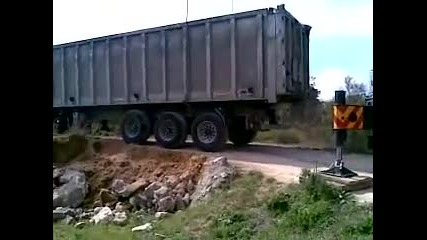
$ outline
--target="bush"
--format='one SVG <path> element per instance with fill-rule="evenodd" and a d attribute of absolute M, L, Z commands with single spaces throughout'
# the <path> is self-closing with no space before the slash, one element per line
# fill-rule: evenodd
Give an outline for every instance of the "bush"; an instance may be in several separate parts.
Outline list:
<path fill-rule="evenodd" d="M 368 152 L 368 142 L 367 133 L 364 131 L 348 131 L 347 144 L 346 142 L 345 147 L 348 152 L 359 153 L 364 153 Z"/>
<path fill-rule="evenodd" d="M 349 235 L 372 235 L 373 233 L 373 217 L 370 215 L 367 216 L 366 215 L 362 221 L 359 221 L 353 225 L 349 225 L 344 228 L 344 232 Z"/>
<path fill-rule="evenodd" d="M 306 204 L 298 203 L 294 205 L 286 216 L 282 218 L 281 223 L 282 227 L 299 231 L 305 232 L 319 225 L 328 221 L 333 214 L 333 206 L 330 202 L 322 200 L 323 201 L 317 201 L 310 204 Z"/>
<path fill-rule="evenodd" d="M 300 184 L 291 186 L 287 193 L 281 192 L 272 197 L 267 203 L 266 206 L 270 213 L 274 216 L 281 216 L 279 224 L 281 228 L 295 230 L 303 232 L 311 230 L 313 228 L 335 221 L 334 216 L 335 211 L 340 209 L 336 207 L 348 201 L 350 195 L 343 191 L 329 184 L 318 175 L 308 170 L 303 170 L 300 176 Z"/>
<path fill-rule="evenodd" d="M 306 203 L 310 203 L 318 201 L 330 201 L 336 203 L 349 200 L 351 195 L 347 193 L 347 192 L 329 184 L 319 175 L 312 172 L 308 170 L 303 170 L 299 179 L 301 184 L 297 188 L 297 194 L 295 194 L 295 197 L 302 201 Z"/>
<path fill-rule="evenodd" d="M 267 209 L 275 215 L 279 215 L 284 213 L 288 211 L 290 207 L 290 195 L 287 193 L 281 192 L 271 198 L 267 203 Z"/>
<path fill-rule="evenodd" d="M 238 211 L 235 212 L 231 211 L 226 211 L 218 218 L 213 222 L 212 226 L 212 231 L 215 238 L 220 239 L 228 239 L 232 240 L 245 239 L 250 239 L 253 234 L 254 234 L 254 230 L 256 226 L 250 221 L 250 217 L 247 213 Z"/>

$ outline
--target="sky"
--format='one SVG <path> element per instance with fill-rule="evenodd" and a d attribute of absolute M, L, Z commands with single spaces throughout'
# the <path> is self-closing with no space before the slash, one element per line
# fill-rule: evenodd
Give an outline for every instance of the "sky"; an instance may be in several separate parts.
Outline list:
<path fill-rule="evenodd" d="M 373 0 L 233 0 L 189 0 L 188 21 L 233 13 L 271 7 L 275 7 L 280 4 L 285 4 L 285 8 L 302 23 L 312 26 L 310 38 L 310 75 L 316 77 L 316 87 L 321 91 L 320 98 L 324 100 L 333 98 L 335 90 L 342 89 L 345 76 L 351 76 L 358 82 L 369 83 L 369 72 L 373 67 Z M 187 0 L 53 0 L 53 44 L 57 44 L 148 28 L 182 22 L 186 19 Z"/>

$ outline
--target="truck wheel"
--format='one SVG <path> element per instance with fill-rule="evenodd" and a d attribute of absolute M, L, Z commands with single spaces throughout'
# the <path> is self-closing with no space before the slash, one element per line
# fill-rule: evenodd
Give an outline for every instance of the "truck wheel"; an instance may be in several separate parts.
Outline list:
<path fill-rule="evenodd" d="M 147 115 L 143 111 L 137 110 L 131 110 L 126 112 L 123 118 L 121 125 L 121 131 L 122 137 L 125 143 L 130 144 L 138 144 L 143 143 L 149 138 L 151 126 L 150 121 Z"/>
<path fill-rule="evenodd" d="M 252 129 L 246 129 L 242 127 L 238 127 L 234 126 L 237 128 L 230 128 L 229 133 L 229 140 L 236 146 L 244 146 L 252 142 L 255 137 L 257 133 L 257 131 Z"/>
<path fill-rule="evenodd" d="M 54 133 L 61 134 L 65 133 L 71 127 L 70 122 L 71 120 L 72 122 L 72 117 L 67 114 L 62 114 L 54 118 L 53 123 L 53 129 Z"/>
<path fill-rule="evenodd" d="M 163 147 L 168 148 L 179 148 L 184 144 L 187 137 L 187 124 L 184 117 L 181 114 L 173 112 L 162 112 L 159 116 L 155 124 L 154 129 L 154 133 L 157 143 Z"/>
<path fill-rule="evenodd" d="M 202 113 L 196 117 L 192 124 L 191 128 L 191 132 L 192 138 L 197 147 L 204 151 L 209 152 L 214 152 L 222 150 L 225 146 L 226 141 L 227 137 L 227 128 L 221 117 L 215 113 Z"/>

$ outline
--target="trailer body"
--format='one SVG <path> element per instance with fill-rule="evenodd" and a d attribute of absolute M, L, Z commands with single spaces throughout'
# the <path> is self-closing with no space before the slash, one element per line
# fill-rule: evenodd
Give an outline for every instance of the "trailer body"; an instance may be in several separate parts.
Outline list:
<path fill-rule="evenodd" d="M 53 46 L 53 108 L 161 103 L 167 103 L 258 100 L 276 104 L 282 97 L 303 98 L 309 86 L 309 33 L 311 27 L 301 24 L 282 6 L 277 9 L 263 9 L 137 31 Z"/>
<path fill-rule="evenodd" d="M 217 151 L 223 148 L 227 139 L 238 145 L 246 144 L 252 141 L 256 135 L 257 131 L 264 130 L 268 124 L 277 123 L 275 114 L 278 103 L 288 102 L 293 103 L 303 102 L 309 92 L 309 35 L 311 27 L 300 23 L 281 4 L 275 9 L 269 8 L 160 27 L 113 35 L 53 46 L 53 92 L 54 128 L 61 132 L 73 125 L 83 126 L 90 125 L 95 121 L 100 121 L 103 129 L 109 129 L 107 122 L 115 116 L 119 116 L 121 134 L 126 143 L 144 143 L 152 134 L 161 146 L 169 148 L 177 148 L 183 145 L 189 133 L 198 148 L 207 151 Z"/>

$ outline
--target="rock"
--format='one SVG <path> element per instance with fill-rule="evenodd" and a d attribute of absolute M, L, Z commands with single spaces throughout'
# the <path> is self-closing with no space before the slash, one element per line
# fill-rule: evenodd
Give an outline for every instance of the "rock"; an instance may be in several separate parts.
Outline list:
<path fill-rule="evenodd" d="M 143 221 L 146 217 L 147 213 L 143 210 L 137 210 L 139 211 L 135 211 L 133 214 L 133 216 L 135 216 L 138 221 Z"/>
<path fill-rule="evenodd" d="M 54 168 L 53 171 L 53 179 L 56 179 L 60 177 L 64 174 L 65 170 L 60 168 Z"/>
<path fill-rule="evenodd" d="M 59 177 L 59 182 L 64 184 L 57 188 L 53 189 L 53 208 L 60 207 L 71 207 L 73 208 L 77 207 L 83 203 L 85 197 L 88 192 L 88 186 L 85 175 L 81 172 L 74 170 L 65 170 L 64 174 Z"/>
<path fill-rule="evenodd" d="M 192 173 L 191 175 L 190 171 L 186 170 L 188 171 L 185 171 L 185 172 L 181 174 L 179 178 L 181 182 L 187 181 L 191 179 L 192 177 Z"/>
<path fill-rule="evenodd" d="M 178 194 L 175 198 L 175 206 L 176 210 L 183 210 L 186 206 L 181 196 L 179 195 Z"/>
<path fill-rule="evenodd" d="M 92 217 L 93 218 L 89 221 L 92 223 L 99 224 L 103 224 L 108 223 L 112 221 L 114 216 L 110 208 L 108 207 L 103 207 L 99 212 L 99 213 Z"/>
<path fill-rule="evenodd" d="M 163 174 L 163 170 L 161 169 L 156 169 L 153 174 L 154 176 L 159 177 Z"/>
<path fill-rule="evenodd" d="M 162 212 L 171 212 L 173 211 L 175 207 L 175 203 L 173 198 L 170 196 L 168 196 L 163 198 L 158 201 L 158 206 L 157 211 Z"/>
<path fill-rule="evenodd" d="M 75 221 L 73 217 L 69 216 L 66 216 L 65 218 L 61 220 L 61 223 L 66 225 L 70 225 L 71 224 L 75 222 L 73 221 Z"/>
<path fill-rule="evenodd" d="M 156 200 L 161 199 L 165 197 L 166 197 L 169 192 L 169 188 L 165 186 L 163 186 L 155 191 L 154 192 L 154 197 Z"/>
<path fill-rule="evenodd" d="M 99 213 L 103 208 L 104 207 L 95 207 L 93 212 L 95 215 Z"/>
<path fill-rule="evenodd" d="M 176 187 L 176 185 L 179 185 L 177 184 L 181 182 L 180 181 L 179 177 L 178 177 L 174 175 L 170 175 L 172 176 L 167 176 L 166 179 L 166 183 L 168 187 L 172 189 Z"/>
<path fill-rule="evenodd" d="M 202 201 L 208 198 L 209 194 L 215 190 L 223 187 L 230 184 L 234 177 L 236 172 L 235 168 L 228 163 L 227 158 L 223 157 L 218 157 L 214 159 L 206 162 L 205 162 L 201 176 L 195 188 L 194 192 L 191 197 L 191 206 L 197 205 Z"/>
<path fill-rule="evenodd" d="M 195 188 L 195 185 L 191 179 L 188 181 L 187 187 L 186 188 L 187 192 L 193 192 Z"/>
<path fill-rule="evenodd" d="M 160 219 L 162 219 L 170 215 L 170 213 L 166 212 L 156 212 L 155 214 L 155 218 Z"/>
<path fill-rule="evenodd" d="M 53 221 L 56 221 L 64 219 L 68 216 L 73 218 L 74 216 L 75 218 L 76 214 L 74 210 L 69 208 L 68 208 L 59 207 L 54 210 L 53 211 Z"/>
<path fill-rule="evenodd" d="M 185 183 L 184 182 L 180 182 L 175 188 L 173 191 L 175 193 L 184 195 L 186 193 L 186 189 L 187 187 Z"/>
<path fill-rule="evenodd" d="M 191 202 L 190 198 L 190 194 L 188 193 L 186 193 L 184 197 L 182 199 L 185 205 L 185 206 L 189 206 L 190 204 L 190 200 Z"/>
<path fill-rule="evenodd" d="M 122 226 L 126 225 L 128 222 L 128 218 L 125 212 L 117 212 L 114 216 L 113 223 L 117 225 Z"/>
<path fill-rule="evenodd" d="M 117 212 L 122 212 L 126 211 L 128 207 L 123 203 L 122 202 L 118 202 L 116 205 L 114 210 Z"/>
<path fill-rule="evenodd" d="M 146 223 L 146 224 L 135 227 L 131 229 L 132 232 L 139 231 L 148 231 L 152 230 L 152 224 L 150 223 Z"/>
<path fill-rule="evenodd" d="M 113 192 L 108 190 L 109 189 L 101 189 L 98 196 L 102 203 L 105 204 L 109 204 L 109 203 L 114 205 L 115 204 L 116 204 L 118 200 L 118 196 L 116 196 Z"/>
<path fill-rule="evenodd" d="M 227 158 L 223 156 L 219 156 L 221 157 L 217 157 L 209 162 L 208 163 L 208 164 L 216 166 L 226 166 L 228 163 Z"/>
<path fill-rule="evenodd" d="M 60 183 L 65 184 L 71 182 L 82 182 L 80 183 L 86 182 L 86 178 L 84 173 L 73 169 L 66 169 L 60 177 L 59 180 Z"/>
<path fill-rule="evenodd" d="M 102 207 L 103 205 L 101 200 L 97 200 L 93 203 L 93 207 L 95 208 L 98 207 Z"/>
<path fill-rule="evenodd" d="M 66 207 L 58 207 L 54 210 L 59 211 L 63 211 L 66 215 L 74 217 L 77 215 L 77 211 L 79 210 L 75 209 L 74 209 Z"/>
<path fill-rule="evenodd" d="M 131 184 L 127 185 L 125 191 L 120 194 L 120 196 L 127 198 L 128 197 L 135 193 L 137 191 L 143 188 L 147 187 L 148 183 L 146 180 L 137 180 Z"/>
<path fill-rule="evenodd" d="M 94 213 L 92 212 L 83 212 L 83 213 L 79 215 L 79 219 L 91 219 L 94 215 Z"/>
<path fill-rule="evenodd" d="M 154 192 L 160 188 L 161 188 L 161 185 L 159 183 L 155 182 L 152 183 L 148 186 L 145 188 L 144 193 L 144 194 L 148 200 L 150 200 L 154 198 Z"/>
<path fill-rule="evenodd" d="M 151 203 L 143 193 L 139 193 L 137 194 L 136 194 L 129 199 L 129 203 L 135 208 L 138 209 L 151 207 Z"/>
<path fill-rule="evenodd" d="M 84 211 L 82 208 L 78 208 L 74 210 L 75 215 L 72 217 L 75 217 L 82 214 Z"/>
<path fill-rule="evenodd" d="M 126 191 L 127 184 L 121 179 L 115 179 L 112 181 L 111 188 L 116 194 L 120 195 Z"/>
<path fill-rule="evenodd" d="M 53 220 L 54 222 L 60 220 L 64 219 L 66 216 L 66 214 L 64 212 L 60 211 L 53 210 Z"/>
<path fill-rule="evenodd" d="M 73 226 L 78 229 L 82 229 L 86 224 L 87 223 L 80 221 L 82 222 L 78 222 Z"/>

